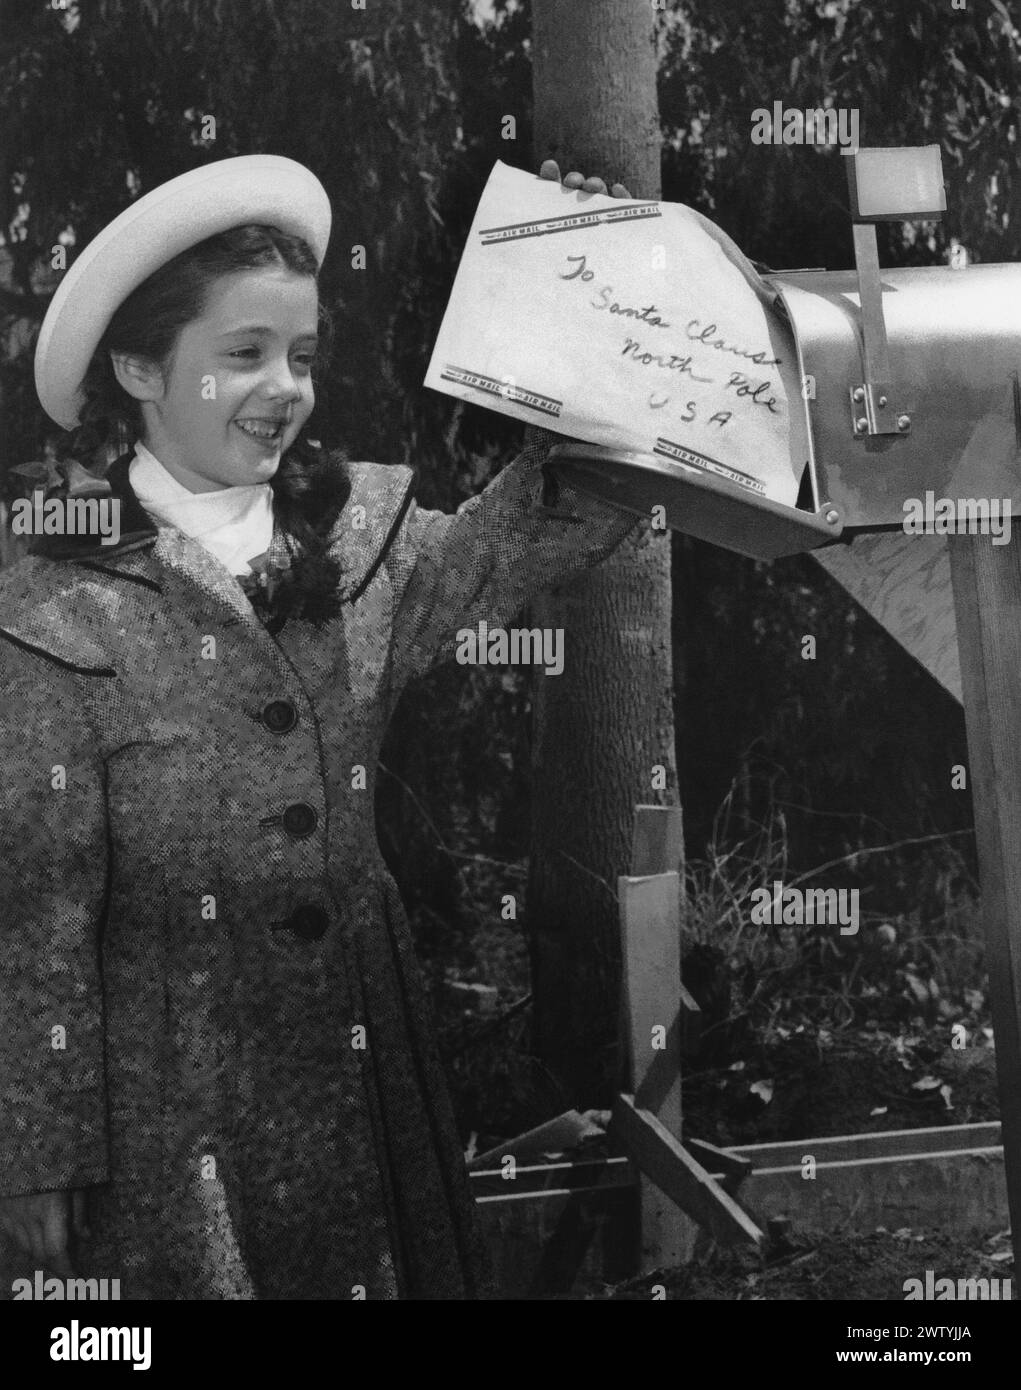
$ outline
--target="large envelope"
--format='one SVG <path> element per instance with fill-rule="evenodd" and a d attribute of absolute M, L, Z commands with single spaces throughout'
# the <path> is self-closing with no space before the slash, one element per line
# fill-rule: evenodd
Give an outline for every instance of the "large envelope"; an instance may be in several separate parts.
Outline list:
<path fill-rule="evenodd" d="M 771 308 L 773 297 L 739 249 L 714 225 L 684 205 L 584 194 L 496 162 L 476 213 L 424 383 L 432 388 L 590 443 L 627 448 L 670 460 L 681 469 L 723 478 L 755 495 L 794 507 L 807 456 L 794 346 L 786 326 Z"/>

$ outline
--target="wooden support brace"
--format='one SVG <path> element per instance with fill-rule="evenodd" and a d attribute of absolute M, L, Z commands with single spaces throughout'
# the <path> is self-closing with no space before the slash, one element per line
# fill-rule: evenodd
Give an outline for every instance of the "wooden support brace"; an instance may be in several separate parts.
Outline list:
<path fill-rule="evenodd" d="M 981 885 L 981 908 L 987 945 L 986 965 L 989 975 L 1008 1200 L 1013 1236 L 1015 1267 L 1021 1266 L 1021 737 L 1021 539 L 1016 532 L 1006 545 L 993 544 L 988 534 L 949 535 L 948 542 L 955 609 Z"/>
<path fill-rule="evenodd" d="M 681 1057 L 696 1046 L 700 1016 L 698 1005 L 681 983 L 680 941 L 683 906 L 683 823 L 681 807 L 635 806 L 631 874 L 618 879 L 624 973 L 623 1020 L 626 1060 L 622 1089 L 640 1096 L 642 1108 L 659 1116 L 659 1123 L 679 1141 L 681 1134 Z M 640 1263 L 645 1268 L 682 1264 L 691 1256 L 696 1233 L 690 1221 L 655 1183 L 643 1175 L 639 1182 Z"/>
<path fill-rule="evenodd" d="M 681 873 L 684 855 L 682 811 L 680 807 L 667 807 L 651 805 L 636 805 L 634 815 L 631 868 L 631 876 L 638 877 L 670 872 Z"/>
<path fill-rule="evenodd" d="M 682 808 L 639 804 L 635 808 L 632 847 L 631 877 L 636 878 L 671 873 L 677 873 L 678 913 L 678 928 L 682 919 L 683 899 L 682 877 L 684 857 Z M 702 1015 L 700 1006 L 678 978 L 677 987 L 678 1014 L 680 1019 L 679 1048 L 681 1057 L 693 1055 L 697 1050 L 701 1039 Z M 659 1110 L 657 1105 L 649 1105 L 650 1109 Z"/>
<path fill-rule="evenodd" d="M 721 1243 L 762 1248 L 766 1237 L 748 1214 L 736 1203 L 657 1118 L 649 1112 L 637 1108 L 632 1096 L 622 1095 L 616 1098 L 612 1114 L 611 1129 L 643 1172 L 681 1209 L 711 1233 Z"/>
<path fill-rule="evenodd" d="M 520 1160 L 539 1157 L 547 1153 L 557 1153 L 574 1149 L 582 1139 L 595 1136 L 602 1132 L 601 1127 L 576 1110 L 570 1110 L 468 1161 L 469 1171 L 498 1167 L 505 1157 L 512 1156 Z"/>
<path fill-rule="evenodd" d="M 664 873 L 642 879 L 622 876 L 618 880 L 624 971 L 624 1017 L 628 1075 L 633 1083 L 624 1088 L 634 1092 L 646 1089 L 648 1107 L 657 1110 L 666 1125 L 679 1134 L 681 1119 L 680 1050 L 681 1026 L 678 1013 L 680 962 L 679 882 L 677 873 Z"/>
<path fill-rule="evenodd" d="M 679 875 L 673 872 L 638 878 L 621 876 L 618 882 L 624 968 L 624 1035 L 627 1045 L 628 1065 L 623 1085 L 629 1092 L 640 1092 L 645 1106 L 659 1114 L 661 1124 L 679 1139 L 681 1130 L 680 1028 L 677 1006 L 680 971 L 680 924 Z M 641 1267 L 645 1268 L 683 1265 L 692 1255 L 695 1233 L 678 1209 L 654 1183 L 643 1177 L 640 1182 Z"/>
<path fill-rule="evenodd" d="M 731 1196 L 735 1196 L 743 1181 L 750 1175 L 754 1168 L 751 1160 L 701 1140 L 692 1138 L 684 1140 L 684 1146 L 700 1164 L 706 1167 L 711 1174 L 720 1173 L 724 1176 L 719 1186 Z"/>

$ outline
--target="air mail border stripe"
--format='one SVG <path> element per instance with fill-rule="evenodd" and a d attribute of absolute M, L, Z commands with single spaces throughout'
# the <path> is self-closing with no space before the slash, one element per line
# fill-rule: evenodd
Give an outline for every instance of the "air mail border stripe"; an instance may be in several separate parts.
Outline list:
<path fill-rule="evenodd" d="M 524 388 L 513 386 L 485 375 L 447 363 L 441 374 L 441 379 L 467 386 L 523 404 L 543 413 L 559 418 L 564 402 Z"/>
<path fill-rule="evenodd" d="M 652 203 L 631 207 L 590 211 L 478 230 L 482 245 L 491 245 L 517 239 L 522 239 L 597 225 L 606 222 L 628 221 L 662 216 L 659 204 Z"/>
<path fill-rule="evenodd" d="M 766 491 L 766 485 L 759 480 L 690 449 L 659 436 L 654 452 L 691 466 L 726 478 L 757 493 L 764 495 Z"/>

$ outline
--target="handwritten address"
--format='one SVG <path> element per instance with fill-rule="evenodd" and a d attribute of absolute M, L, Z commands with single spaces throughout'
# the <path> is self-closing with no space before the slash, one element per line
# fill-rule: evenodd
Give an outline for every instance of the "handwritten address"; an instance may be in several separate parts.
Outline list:
<path fill-rule="evenodd" d="M 678 374 L 694 382 L 713 385 L 719 378 L 700 374 L 695 370 L 692 353 L 652 352 L 641 340 L 629 335 L 624 338 L 620 355 L 636 364 Z M 760 366 L 778 366 L 782 361 L 761 350 L 751 350 L 727 341 L 713 322 L 705 324 L 693 317 L 683 329 L 688 341 L 717 352 L 738 357 Z M 615 298 L 613 285 L 604 284 L 595 289 L 595 297 L 587 300 L 592 309 L 628 319 L 656 330 L 669 330 L 675 326 L 663 316 L 654 302 L 643 306 L 625 305 Z M 765 409 L 774 415 L 781 414 L 771 379 L 755 380 L 744 372 L 731 371 L 722 385 L 722 390 L 732 392 L 734 397 Z M 558 278 L 587 285 L 596 280 L 596 272 L 589 267 L 586 253 L 565 257 L 570 269 L 566 272 L 557 272 Z M 660 409 L 669 404 L 671 397 L 652 390 L 648 400 L 649 408 Z M 696 402 L 688 401 L 680 419 L 687 424 L 699 416 Z M 716 411 L 709 421 L 722 427 L 730 420 L 733 411 Z"/>

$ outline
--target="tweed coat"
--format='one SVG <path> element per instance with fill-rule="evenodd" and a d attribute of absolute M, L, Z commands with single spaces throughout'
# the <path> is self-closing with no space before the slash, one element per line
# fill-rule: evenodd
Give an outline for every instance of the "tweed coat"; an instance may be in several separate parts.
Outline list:
<path fill-rule="evenodd" d="M 512 623 L 531 596 L 605 557 L 636 524 L 632 515 L 563 487 L 554 512 L 545 505 L 543 464 L 550 436 L 539 436 L 482 492 L 450 514 L 418 508 L 411 468 L 347 463 L 353 490 L 329 537 L 345 570 L 342 614 L 322 629 L 292 619 L 274 637 L 257 618 L 238 581 L 193 539 L 146 518 L 151 535 L 87 560 L 27 559 L 0 573 L 0 701 L 4 762 L 0 791 L 0 1195 L 88 1187 L 91 1234 L 74 1256 L 78 1276 L 121 1278 L 121 1298 L 218 1299 L 476 1298 L 489 1296 L 484 1256 L 403 905 L 375 842 L 373 804 L 378 749 L 397 698 L 409 680 L 452 656 L 458 628 Z"/>

